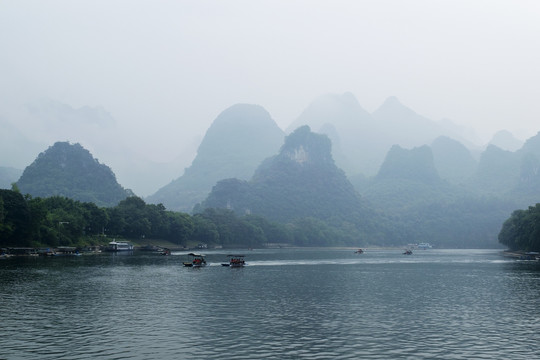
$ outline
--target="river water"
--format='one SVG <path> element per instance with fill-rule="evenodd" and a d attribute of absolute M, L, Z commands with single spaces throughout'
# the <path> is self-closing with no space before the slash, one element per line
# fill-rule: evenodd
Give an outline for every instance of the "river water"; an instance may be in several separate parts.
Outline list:
<path fill-rule="evenodd" d="M 360 256 L 349 249 L 267 249 L 245 251 L 247 265 L 244 269 L 220 266 L 228 253 L 224 251 L 210 251 L 206 253 L 209 265 L 204 268 L 186 268 L 182 266 L 186 253 L 173 253 L 170 257 L 149 253 L 87 255 L 75 257 L 35 258 L 12 258 L 0 261 L 0 359 L 299 359 L 540 359 L 540 264 L 504 258 L 495 250 L 418 250 L 408 257 L 397 250 L 368 250 Z"/>

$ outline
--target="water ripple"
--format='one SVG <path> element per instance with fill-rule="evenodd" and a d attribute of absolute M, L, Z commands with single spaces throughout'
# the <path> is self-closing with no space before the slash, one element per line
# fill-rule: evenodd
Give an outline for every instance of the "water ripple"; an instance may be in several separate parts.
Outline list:
<path fill-rule="evenodd" d="M 347 250 L 339 251 L 318 250 L 293 252 L 253 252 L 248 259 L 249 266 L 242 269 L 223 268 L 218 265 L 223 254 L 208 254 L 212 265 L 202 269 L 183 269 L 180 256 L 164 257 L 140 256 L 113 257 L 100 256 L 75 262 L 65 261 L 1 262 L 0 267 L 0 296 L 3 312 L 0 334 L 1 357 L 12 359 L 182 359 L 188 358 L 221 359 L 225 358 L 246 359 L 278 358 L 283 359 L 434 359 L 476 359 L 499 358 L 528 359 L 540 357 L 540 316 L 536 314 L 540 304 L 540 270 L 533 265 L 502 261 L 492 252 L 424 252 L 406 259 L 398 252 L 371 252 L 358 256 Z"/>

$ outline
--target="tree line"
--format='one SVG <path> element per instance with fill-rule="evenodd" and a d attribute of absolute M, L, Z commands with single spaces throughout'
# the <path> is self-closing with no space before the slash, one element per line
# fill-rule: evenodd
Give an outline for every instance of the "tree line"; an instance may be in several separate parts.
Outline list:
<path fill-rule="evenodd" d="M 320 220 L 309 218 L 299 219 L 286 224 L 274 222 L 260 216 L 252 215 L 239 216 L 231 210 L 208 208 L 192 215 L 185 213 L 166 210 L 162 204 L 146 204 L 144 200 L 135 196 L 128 197 L 113 207 L 100 207 L 90 202 L 83 202 L 60 196 L 54 196 L 45 198 L 23 195 L 15 188 L 11 190 L 0 190 L 0 247 L 43 247 L 103 245 L 113 239 L 124 239 L 143 244 L 148 240 L 165 240 L 177 245 L 189 247 L 201 243 L 211 246 L 238 247 L 259 247 L 269 243 L 283 243 L 302 246 L 357 245 L 359 240 Z"/>
<path fill-rule="evenodd" d="M 181 212 L 169 211 L 161 204 L 146 204 L 144 200 L 135 196 L 128 197 L 113 207 L 100 207 L 90 202 L 83 202 L 59 196 L 45 198 L 22 195 L 16 187 L 12 190 L 0 190 L 0 247 L 43 247 L 103 245 L 114 238 L 136 241 L 142 245 L 147 240 L 164 240 L 176 245 L 189 247 L 202 243 L 212 246 L 237 247 L 259 247 L 269 243 L 280 243 L 301 246 L 369 246 L 371 235 L 359 232 L 357 224 L 338 218 L 332 218 L 325 221 L 311 217 L 299 218 L 287 223 L 279 223 L 257 215 L 238 215 L 231 210 L 214 208 L 199 209 L 197 213 L 192 215 Z M 498 237 L 499 242 L 512 250 L 540 251 L 540 203 L 525 210 L 516 210 L 504 223 Z M 376 243 L 380 245 L 398 245 L 407 239 L 401 238 L 394 244 Z M 362 225 L 367 229 L 376 225 L 367 223 Z M 391 227 L 391 220 L 386 225 Z"/>

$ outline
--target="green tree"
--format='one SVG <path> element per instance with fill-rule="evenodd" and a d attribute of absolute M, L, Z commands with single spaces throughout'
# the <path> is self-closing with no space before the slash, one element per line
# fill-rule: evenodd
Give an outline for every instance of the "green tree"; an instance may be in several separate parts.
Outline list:
<path fill-rule="evenodd" d="M 25 199 L 20 193 L 10 190 L 6 190 L 0 189 L 0 198 L 2 199 L 1 214 L 2 219 L 0 229 L 0 245 L 5 246 L 29 246 L 31 242 L 30 229 L 30 213 Z"/>
<path fill-rule="evenodd" d="M 200 214 L 197 214 L 193 216 L 194 229 L 192 237 L 193 240 L 199 243 L 214 244 L 218 244 L 220 240 L 220 236 L 216 225 L 214 222 Z"/>
<path fill-rule="evenodd" d="M 192 237 L 195 230 L 195 223 L 188 214 L 183 213 L 167 212 L 167 218 L 169 226 L 169 231 L 166 238 L 174 243 L 187 245 L 187 241 Z"/>
<path fill-rule="evenodd" d="M 515 210 L 512 214 L 504 223 L 498 237 L 500 243 L 507 246 L 510 250 L 536 251 L 540 251 L 540 202 L 534 206 L 530 206 L 527 210 Z"/>

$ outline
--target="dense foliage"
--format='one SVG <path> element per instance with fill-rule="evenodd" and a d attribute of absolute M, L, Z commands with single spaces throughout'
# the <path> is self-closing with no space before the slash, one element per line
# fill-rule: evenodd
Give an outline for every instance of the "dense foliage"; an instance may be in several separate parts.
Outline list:
<path fill-rule="evenodd" d="M 505 221 L 498 237 L 501 244 L 505 245 L 512 250 L 535 251 L 540 251 L 540 203 L 538 203 L 534 206 L 530 206 L 527 210 L 517 210 L 513 212 L 510 218 Z"/>
<path fill-rule="evenodd" d="M 137 197 L 128 197 L 116 206 L 108 208 L 99 207 L 92 203 L 82 202 L 59 196 L 44 198 L 25 196 L 14 190 L 0 190 L 0 247 L 42 247 L 104 245 L 112 239 L 127 239 L 143 245 L 152 240 L 165 240 L 179 246 L 191 247 L 201 243 L 211 246 L 238 247 L 258 247 L 271 243 L 305 246 L 313 246 L 359 244 L 358 239 L 343 229 L 355 227 L 351 224 L 341 224 L 332 225 L 313 218 L 299 219 L 286 224 L 272 222 L 262 217 L 253 215 L 238 216 L 231 210 L 209 208 L 192 216 L 186 213 L 167 211 L 163 205 L 146 204 L 143 200 Z"/>

